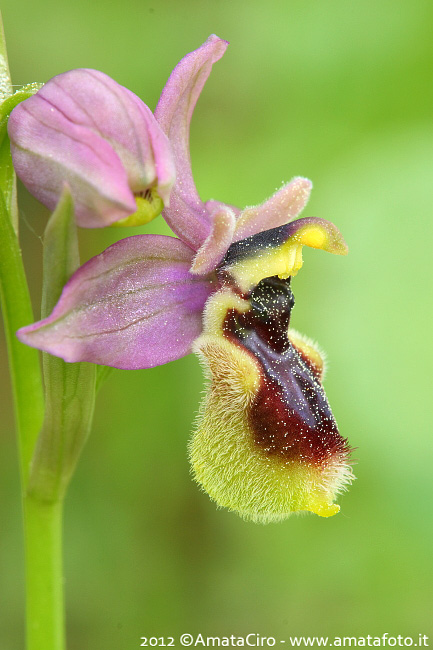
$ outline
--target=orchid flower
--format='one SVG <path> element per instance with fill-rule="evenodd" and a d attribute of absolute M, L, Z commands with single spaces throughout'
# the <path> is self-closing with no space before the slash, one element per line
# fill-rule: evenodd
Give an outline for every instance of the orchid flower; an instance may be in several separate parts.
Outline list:
<path fill-rule="evenodd" d="M 147 368 L 177 359 L 194 350 L 203 361 L 210 385 L 189 447 L 195 478 L 217 503 L 255 521 L 281 520 L 293 512 L 310 511 L 328 517 L 340 510 L 333 500 L 352 478 L 347 441 L 340 436 L 322 386 L 324 361 L 312 342 L 288 327 L 294 301 L 290 280 L 301 269 L 303 245 L 345 255 L 348 247 L 334 224 L 314 217 L 296 219 L 309 198 L 311 182 L 297 177 L 261 205 L 241 210 L 217 201 L 201 201 L 193 180 L 189 152 L 189 128 L 192 112 L 213 65 L 224 53 L 228 43 L 212 35 L 200 48 L 184 57 L 172 72 L 155 111 L 156 125 L 148 118 L 146 128 L 161 129 L 170 144 L 155 150 L 161 157 L 154 169 L 170 169 L 172 152 L 177 175 L 168 201 L 165 195 L 163 216 L 178 238 L 158 235 L 137 235 L 119 241 L 81 267 L 66 284 L 59 301 L 50 316 L 17 332 L 21 341 L 72 362 L 85 361 L 128 369 Z M 62 156 L 56 141 L 48 140 L 44 154 L 50 161 L 50 147 L 55 148 L 54 163 L 47 163 L 39 178 L 29 162 L 41 154 L 35 133 L 29 129 L 25 101 L 20 112 L 15 114 L 11 129 L 18 174 L 38 198 L 52 200 L 64 181 L 71 183 L 70 168 L 65 164 L 72 160 L 78 180 L 72 195 L 84 226 L 104 222 L 106 206 L 99 199 L 108 185 L 98 168 L 94 189 L 82 182 L 89 168 L 87 158 Z M 129 140 L 135 129 L 120 136 L 117 130 L 110 160 L 117 155 L 127 171 L 130 152 L 136 150 Z M 56 77 L 39 92 L 56 106 L 63 101 L 64 84 Z M 77 71 L 84 81 L 68 72 L 76 85 L 69 94 L 84 105 L 89 71 Z M 52 126 L 45 104 L 38 105 L 36 97 L 28 112 L 51 133 Z M 62 137 L 74 139 L 84 115 L 70 113 L 71 126 L 62 123 Z M 101 114 L 97 108 L 95 119 L 90 103 L 84 126 L 91 134 Z M 131 98 L 132 111 L 127 117 L 143 126 L 142 113 Z M 157 187 L 160 196 L 163 182 L 157 172 L 142 181 Z M 112 144 L 111 134 L 100 130 L 97 135 Z M 112 188 L 125 187 L 124 172 Z M 135 188 L 130 176 L 128 180 L 130 191 Z M 54 181 L 46 179 L 52 169 Z M 60 117 L 54 112 L 55 126 Z"/>

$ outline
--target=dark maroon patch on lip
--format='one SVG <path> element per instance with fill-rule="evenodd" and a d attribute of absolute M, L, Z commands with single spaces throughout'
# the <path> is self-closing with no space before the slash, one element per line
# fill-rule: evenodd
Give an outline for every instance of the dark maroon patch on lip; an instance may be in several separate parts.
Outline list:
<path fill-rule="evenodd" d="M 251 309 L 245 313 L 229 310 L 225 319 L 223 329 L 226 337 L 252 354 L 259 363 L 262 371 L 262 382 L 248 415 L 255 442 L 267 456 L 281 456 L 285 462 L 302 461 L 317 465 L 336 455 L 343 459 L 348 455 L 349 450 L 346 439 L 341 438 L 322 386 L 310 366 L 291 343 L 287 335 L 291 311 L 294 301 L 290 288 L 290 281 L 277 278 L 268 278 L 260 282 L 250 295 Z"/>

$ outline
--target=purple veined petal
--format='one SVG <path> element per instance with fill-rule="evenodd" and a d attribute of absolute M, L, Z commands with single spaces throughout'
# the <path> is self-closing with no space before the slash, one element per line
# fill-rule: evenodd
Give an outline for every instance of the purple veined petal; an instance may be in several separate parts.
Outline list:
<path fill-rule="evenodd" d="M 222 260 L 231 244 L 236 223 L 235 215 L 231 209 L 226 206 L 222 206 L 216 209 L 212 216 L 213 220 L 213 224 L 211 233 L 205 241 L 197 253 L 194 259 L 190 270 L 193 274 L 202 275 L 208 274 L 215 269 Z"/>
<path fill-rule="evenodd" d="M 172 193 L 170 207 L 164 210 L 163 215 L 170 227 L 181 239 L 197 251 L 210 234 L 211 226 L 208 213 L 197 192 L 192 176 L 189 149 L 189 129 L 191 117 L 196 103 L 214 63 L 222 57 L 229 43 L 212 34 L 201 47 L 185 56 L 174 69 L 162 93 L 155 111 L 155 117 L 170 140 L 174 153 L 177 177 Z"/>
<path fill-rule="evenodd" d="M 190 352 L 192 342 L 201 333 L 203 308 L 208 297 L 215 289 L 212 280 L 189 274 L 193 254 L 190 249 L 178 239 L 157 235 L 138 235 L 121 240 L 82 266 L 72 277 L 65 287 L 58 303 L 49 317 L 39 322 L 20 329 L 17 334 L 22 342 L 61 357 L 67 362 L 85 361 L 127 369 L 149 368 L 180 358 Z"/>
<path fill-rule="evenodd" d="M 312 187 L 311 181 L 305 178 L 297 177 L 284 186 L 266 201 L 262 205 L 245 208 L 239 216 L 236 226 L 234 241 L 239 241 L 263 231 L 271 229 L 285 224 L 295 219 L 307 204 Z"/>

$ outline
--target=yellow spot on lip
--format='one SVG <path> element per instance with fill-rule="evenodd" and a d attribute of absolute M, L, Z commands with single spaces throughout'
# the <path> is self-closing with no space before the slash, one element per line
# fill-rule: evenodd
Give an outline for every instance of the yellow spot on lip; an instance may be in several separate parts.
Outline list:
<path fill-rule="evenodd" d="M 315 248 L 324 249 L 326 246 L 328 238 L 328 235 L 324 229 L 316 226 L 309 226 L 299 233 L 297 234 L 297 238 L 302 245 L 306 245 L 310 247 Z"/>

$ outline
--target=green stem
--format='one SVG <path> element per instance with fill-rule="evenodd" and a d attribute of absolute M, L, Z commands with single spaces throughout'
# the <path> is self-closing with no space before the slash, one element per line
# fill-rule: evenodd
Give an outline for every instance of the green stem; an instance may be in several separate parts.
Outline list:
<path fill-rule="evenodd" d="M 40 365 L 37 351 L 20 343 L 16 336 L 16 330 L 34 320 L 19 244 L 3 199 L 3 195 L 0 190 L 0 240 L 1 244 L 0 265 L 0 291 L 7 343 L 18 434 L 24 514 L 26 560 L 27 608 L 27 636 L 28 650 L 64 650 L 63 585 L 61 563 L 61 536 L 62 500 L 47 503 L 28 496 L 27 489 L 30 467 L 36 441 L 42 424 L 44 408 Z"/>
<path fill-rule="evenodd" d="M 24 500 L 26 556 L 27 565 L 26 572 L 27 594 L 27 650 L 65 650 L 64 634 L 63 576 L 62 571 L 62 522 L 63 500 L 52 503 L 42 502 L 27 496 Z"/>
<path fill-rule="evenodd" d="M 44 403 L 41 370 L 38 351 L 23 344 L 16 338 L 16 330 L 34 321 L 32 307 L 18 239 L 18 217 L 16 201 L 16 179 L 12 164 L 6 129 L 7 118 L 14 104 L 25 98 L 25 92 L 13 97 L 2 21 L 0 13 L 0 98 L 1 102 L 0 158 L 0 300 L 4 320 L 17 430 L 23 503 L 26 561 L 27 643 L 28 650 L 64 650 L 64 615 L 61 536 L 63 500 L 47 503 L 28 495 L 28 482 L 32 458 L 44 415 Z"/>

